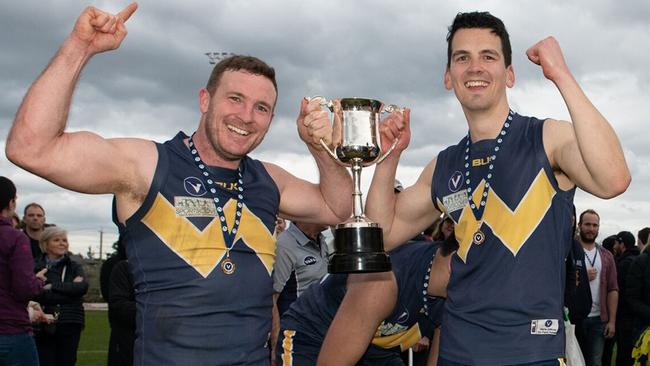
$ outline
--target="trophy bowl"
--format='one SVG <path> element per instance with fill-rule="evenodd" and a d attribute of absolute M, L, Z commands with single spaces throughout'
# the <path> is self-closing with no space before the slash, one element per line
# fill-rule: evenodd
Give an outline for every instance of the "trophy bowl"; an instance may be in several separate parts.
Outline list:
<path fill-rule="evenodd" d="M 354 188 L 353 197 L 353 214 L 346 222 L 338 224 L 334 231 L 334 253 L 329 257 L 328 273 L 349 273 L 382 272 L 390 271 L 392 267 L 389 256 L 383 249 L 383 232 L 379 224 L 370 221 L 363 213 L 362 193 L 360 187 L 360 177 L 362 168 L 382 162 L 392 151 L 398 141 L 394 142 L 386 153 L 382 155 L 379 128 L 380 114 L 401 111 L 399 107 L 392 105 L 385 107 L 381 101 L 365 98 L 344 98 L 339 100 L 342 126 L 341 133 L 341 144 L 332 151 L 327 145 L 320 141 L 332 158 L 352 170 Z M 334 113 L 334 103 L 322 97 L 313 97 L 319 99 L 321 106 L 329 108 Z"/>

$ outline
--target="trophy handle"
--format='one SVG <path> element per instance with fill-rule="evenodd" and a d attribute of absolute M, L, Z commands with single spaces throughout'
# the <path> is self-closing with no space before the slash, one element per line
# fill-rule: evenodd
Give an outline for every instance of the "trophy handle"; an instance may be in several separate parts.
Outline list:
<path fill-rule="evenodd" d="M 348 166 L 341 162 L 335 152 L 331 150 L 323 140 L 321 137 L 320 142 L 320 144 L 328 153 L 335 161 L 341 165 L 346 166 Z"/>
<path fill-rule="evenodd" d="M 375 164 L 379 164 L 385 160 L 395 148 L 398 142 L 401 135 L 401 132 L 398 137 L 393 142 L 388 150 L 381 156 L 376 160 Z M 403 112 L 405 109 L 394 104 L 391 104 L 386 106 L 382 109 L 381 113 Z"/>
<path fill-rule="evenodd" d="M 401 135 L 401 132 L 400 134 L 393 142 L 387 151 L 383 155 L 378 158 L 374 164 L 379 164 L 384 161 L 395 148 L 398 142 Z"/>
<path fill-rule="evenodd" d="M 304 97 L 309 102 L 315 99 L 319 103 L 322 108 L 327 108 L 330 112 L 334 112 L 334 106 L 333 101 L 329 100 L 322 96 L 317 95 L 312 97 Z M 338 163 L 343 166 L 348 166 L 343 164 L 338 157 L 335 152 L 331 150 L 323 140 L 324 139 L 320 139 L 320 144 L 334 160 Z"/>

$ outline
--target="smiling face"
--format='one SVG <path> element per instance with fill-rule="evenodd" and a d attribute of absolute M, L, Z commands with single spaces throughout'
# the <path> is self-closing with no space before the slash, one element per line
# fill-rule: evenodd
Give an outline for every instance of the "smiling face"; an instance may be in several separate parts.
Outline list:
<path fill-rule="evenodd" d="M 47 256 L 51 259 L 56 259 L 60 258 L 68 252 L 68 247 L 69 247 L 66 234 L 59 234 L 55 235 L 48 239 L 45 245 L 45 249 Z"/>
<path fill-rule="evenodd" d="M 453 89 L 457 98 L 465 110 L 469 112 L 486 111 L 505 106 L 507 109 L 506 87 L 513 87 L 515 79 L 512 65 L 506 67 L 500 38 L 489 29 L 483 28 L 465 28 L 457 30 L 452 39 L 450 64 L 444 75 L 444 86 L 449 90 Z"/>
<path fill-rule="evenodd" d="M 222 76 L 212 96 L 205 88 L 200 91 L 200 107 L 203 114 L 198 133 L 203 133 L 214 151 L 199 151 L 201 155 L 209 163 L 215 159 L 219 162 L 236 167 L 240 159 L 260 144 L 268 130 L 273 116 L 273 109 L 277 95 L 273 83 L 266 77 L 243 71 L 225 71 Z"/>
<path fill-rule="evenodd" d="M 447 218 L 443 221 L 441 228 L 442 233 L 443 233 L 445 239 L 449 237 L 454 231 L 454 223 L 451 219 Z"/>

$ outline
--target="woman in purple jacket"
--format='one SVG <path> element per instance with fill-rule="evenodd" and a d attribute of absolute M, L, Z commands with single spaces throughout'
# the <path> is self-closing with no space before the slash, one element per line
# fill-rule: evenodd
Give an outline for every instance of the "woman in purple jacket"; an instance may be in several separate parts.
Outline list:
<path fill-rule="evenodd" d="M 16 206 L 16 187 L 7 177 L 0 177 L 0 305 L 0 359 L 0 366 L 9 365 L 38 365 L 38 358 L 27 309 L 29 300 L 35 297 L 40 292 L 43 285 L 45 269 L 34 275 L 33 271 L 34 265 L 29 240 L 21 231 L 14 229 L 11 218 Z"/>

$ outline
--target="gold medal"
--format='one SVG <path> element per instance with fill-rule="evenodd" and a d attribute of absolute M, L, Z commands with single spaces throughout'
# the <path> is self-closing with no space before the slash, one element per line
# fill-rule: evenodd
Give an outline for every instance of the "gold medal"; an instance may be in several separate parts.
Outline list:
<path fill-rule="evenodd" d="M 485 238 L 485 234 L 479 229 L 473 235 L 473 243 L 476 245 L 480 245 L 484 242 Z"/>
<path fill-rule="evenodd" d="M 231 261 L 229 257 L 228 257 L 222 261 L 221 266 L 222 272 L 227 275 L 230 275 L 234 273 L 236 268 L 235 264 Z"/>

